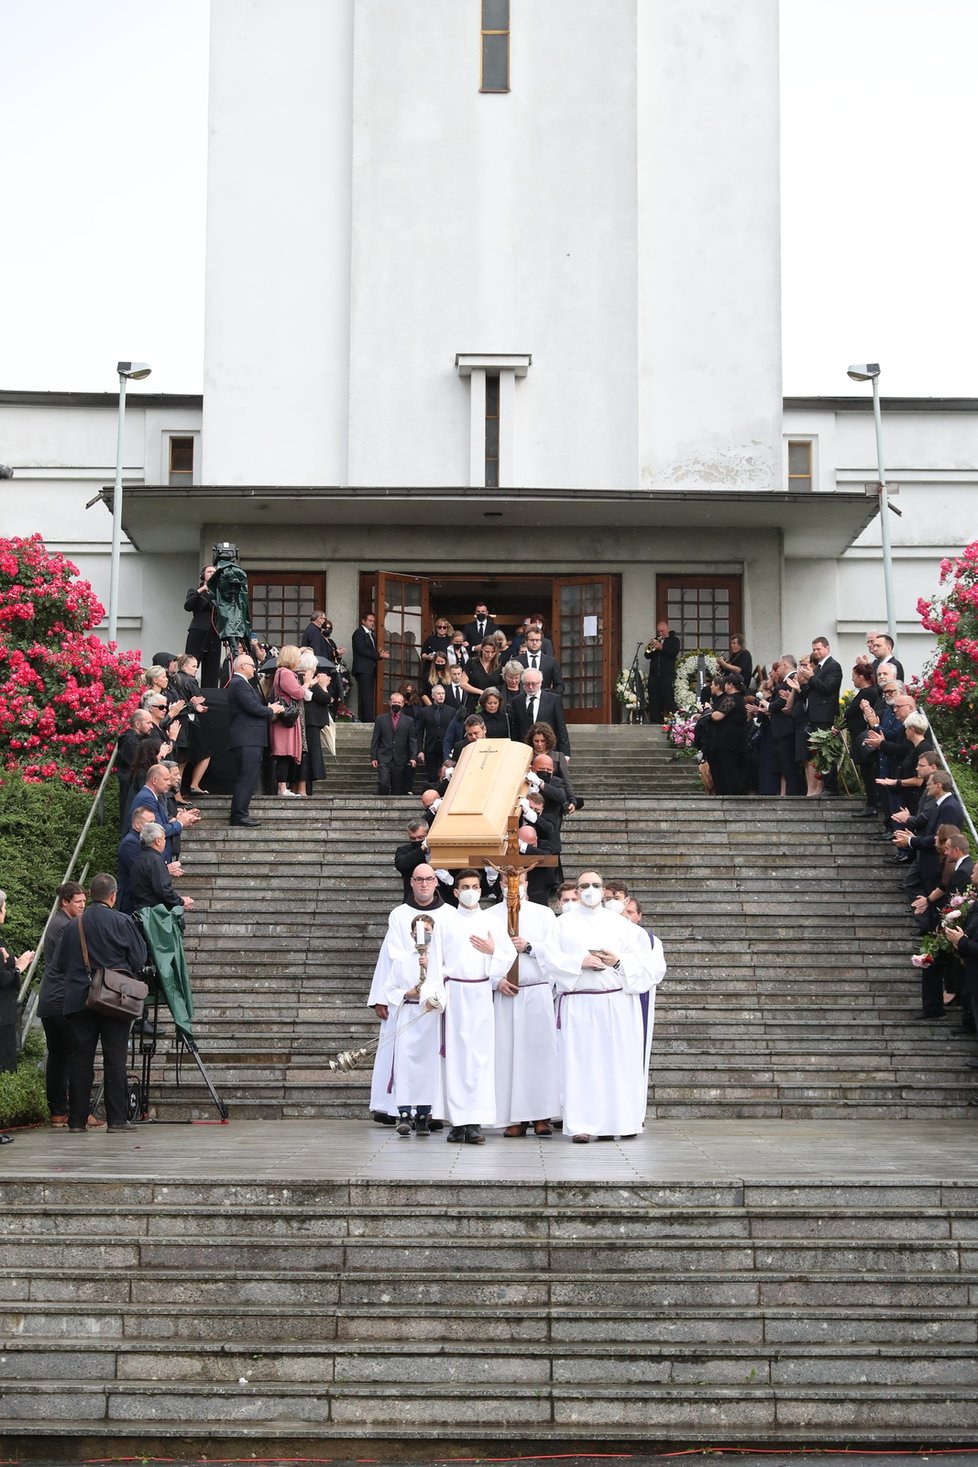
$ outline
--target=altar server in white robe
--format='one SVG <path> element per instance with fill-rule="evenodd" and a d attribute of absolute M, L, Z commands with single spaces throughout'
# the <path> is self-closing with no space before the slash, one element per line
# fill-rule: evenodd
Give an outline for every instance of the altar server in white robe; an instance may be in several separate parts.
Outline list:
<path fill-rule="evenodd" d="M 578 878 L 579 903 L 562 914 L 545 955 L 545 963 L 555 981 L 557 996 L 557 1035 L 561 1069 L 564 1133 L 580 1143 L 597 1136 L 632 1136 L 642 1129 L 647 1101 L 640 994 L 650 989 L 652 978 L 648 944 L 623 916 L 603 910 L 603 879 L 595 871 L 585 871 Z"/>
<path fill-rule="evenodd" d="M 519 935 L 512 940 L 518 954 L 518 987 L 504 975 L 494 980 L 496 1124 L 508 1138 L 525 1136 L 531 1123 L 536 1136 L 551 1137 L 550 1118 L 560 1114 L 560 1082 L 552 983 L 541 961 L 558 921 L 550 908 L 527 900 L 527 876 L 520 876 Z M 508 934 L 508 913 L 503 903 L 490 914 L 496 930 Z"/>
<path fill-rule="evenodd" d="M 444 1013 L 438 1087 L 434 1104 L 434 1113 L 450 1121 L 449 1141 L 484 1144 L 482 1126 L 495 1124 L 494 1025 L 492 981 L 506 975 L 516 958 L 516 951 L 507 933 L 494 922 L 491 913 L 480 910 L 481 876 L 477 870 L 461 870 L 454 890 L 459 904 L 451 924 L 443 932 Z"/>
<path fill-rule="evenodd" d="M 398 984 L 413 972 L 416 982 L 420 964 L 410 924 L 421 913 L 430 914 L 435 921 L 435 930 L 429 950 L 434 952 L 432 972 L 441 976 L 441 927 L 453 914 L 453 909 L 442 900 L 437 890 L 437 878 L 430 865 L 424 864 L 416 868 L 411 878 L 409 900 L 393 909 L 388 918 L 388 930 L 379 953 L 367 1002 L 382 1020 L 372 1075 L 370 1106 L 375 1118 L 390 1116 L 392 1121 L 399 1115 L 394 1093 L 393 1078 L 396 1074 L 394 1041 L 399 1019 L 402 1025 L 406 1018 L 397 1012 L 399 1005 L 391 1006 L 389 984 Z"/>
<path fill-rule="evenodd" d="M 666 961 L 661 940 L 641 926 L 643 914 L 642 909 L 636 898 L 630 897 L 624 906 L 624 915 L 637 929 L 649 946 L 648 960 L 650 967 L 652 985 L 648 991 L 640 995 L 645 1042 L 644 1061 L 647 1088 L 650 1067 L 655 1011 L 656 991 L 666 974 Z"/>

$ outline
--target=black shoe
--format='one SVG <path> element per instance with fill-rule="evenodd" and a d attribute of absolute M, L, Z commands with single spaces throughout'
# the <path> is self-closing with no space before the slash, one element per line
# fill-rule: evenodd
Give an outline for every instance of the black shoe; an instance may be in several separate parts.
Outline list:
<path fill-rule="evenodd" d="M 0 1145 L 12 1144 L 14 1140 L 13 1136 L 4 1132 L 3 1134 L 0 1134 Z"/>
<path fill-rule="evenodd" d="M 236 819 L 232 819 L 228 822 L 230 826 L 254 828 L 260 826 L 261 821 L 250 816 Z"/>
<path fill-rule="evenodd" d="M 444 1122 L 439 1119 L 434 1119 L 428 1118 L 428 1128 L 431 1133 L 441 1132 L 444 1128 Z"/>
<path fill-rule="evenodd" d="M 132 1122 L 127 1121 L 121 1124 L 109 1125 L 106 1129 L 108 1134 L 123 1133 L 130 1133 L 135 1132 L 138 1128 L 136 1124 Z"/>
<path fill-rule="evenodd" d="M 878 812 L 875 808 L 866 806 L 861 810 L 852 814 L 849 818 L 856 819 L 870 819 L 877 816 Z"/>
<path fill-rule="evenodd" d="M 430 1134 L 428 1117 L 420 1115 L 416 1117 L 415 1126 L 415 1134 L 420 1137 L 426 1137 Z"/>
<path fill-rule="evenodd" d="M 477 1145 L 485 1144 L 486 1139 L 479 1125 L 468 1125 L 464 1127 L 464 1141 L 467 1143 Z"/>
<path fill-rule="evenodd" d="M 396 1125 L 396 1118 L 383 1112 L 375 1111 L 372 1114 L 372 1119 L 379 1124 L 392 1127 Z"/>
<path fill-rule="evenodd" d="M 943 1010 L 934 1012 L 921 1010 L 911 1016 L 917 1020 L 936 1021 L 943 1020 L 946 1016 Z"/>
<path fill-rule="evenodd" d="M 894 855 L 885 857 L 886 862 L 890 864 L 909 864 L 912 858 L 900 855 Z"/>
<path fill-rule="evenodd" d="M 400 1136 L 409 1136 L 411 1132 L 411 1122 L 409 1117 L 402 1116 L 396 1123 L 396 1133 Z"/>
<path fill-rule="evenodd" d="M 466 1139 L 466 1128 L 463 1126 L 451 1126 L 445 1139 L 449 1142 L 464 1142 Z"/>

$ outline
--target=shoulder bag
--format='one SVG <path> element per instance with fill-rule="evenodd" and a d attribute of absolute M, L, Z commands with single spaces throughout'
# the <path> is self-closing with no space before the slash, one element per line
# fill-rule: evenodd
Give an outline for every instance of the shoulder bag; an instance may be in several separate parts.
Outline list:
<path fill-rule="evenodd" d="M 275 716 L 275 721 L 282 726 L 291 727 L 297 724 L 304 704 L 291 698 L 281 692 L 277 672 L 273 684 L 273 701 L 281 702 L 283 706 L 283 711 Z"/>
<path fill-rule="evenodd" d="M 90 977 L 90 986 L 86 1001 L 86 1008 L 109 1018 L 132 1021 L 142 1016 L 144 1003 L 149 991 L 146 983 L 124 971 L 105 968 L 92 969 L 81 914 L 77 918 L 84 965 Z"/>

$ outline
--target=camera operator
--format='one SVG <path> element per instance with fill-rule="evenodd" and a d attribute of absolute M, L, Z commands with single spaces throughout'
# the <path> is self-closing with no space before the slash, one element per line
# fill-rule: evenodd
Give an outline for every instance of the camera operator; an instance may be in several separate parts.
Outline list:
<path fill-rule="evenodd" d="M 185 653 L 197 659 L 200 671 L 199 681 L 202 687 L 217 687 L 219 679 L 221 642 L 215 623 L 213 598 L 208 585 L 215 573 L 215 566 L 210 565 L 202 567 L 199 586 L 189 588 L 185 602 L 185 610 L 193 614 L 186 640 Z"/>

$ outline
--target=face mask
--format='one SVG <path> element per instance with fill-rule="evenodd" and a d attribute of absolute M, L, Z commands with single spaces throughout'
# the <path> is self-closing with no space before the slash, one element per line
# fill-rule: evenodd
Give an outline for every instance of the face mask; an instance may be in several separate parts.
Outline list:
<path fill-rule="evenodd" d="M 570 898 L 561 902 L 560 905 L 562 911 L 566 911 L 578 904 L 574 900 Z"/>
<path fill-rule="evenodd" d="M 616 898 L 611 898 L 604 903 L 605 910 L 617 914 L 623 914 L 624 910 L 624 902 Z"/>
<path fill-rule="evenodd" d="M 481 895 L 480 891 L 469 888 L 461 890 L 458 894 L 459 904 L 467 909 L 471 909 L 479 905 Z"/>
<path fill-rule="evenodd" d="M 579 896 L 582 903 L 591 908 L 596 907 L 601 904 L 602 896 L 602 889 L 594 887 L 586 887 L 580 891 Z"/>

